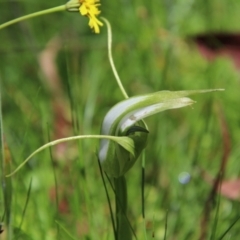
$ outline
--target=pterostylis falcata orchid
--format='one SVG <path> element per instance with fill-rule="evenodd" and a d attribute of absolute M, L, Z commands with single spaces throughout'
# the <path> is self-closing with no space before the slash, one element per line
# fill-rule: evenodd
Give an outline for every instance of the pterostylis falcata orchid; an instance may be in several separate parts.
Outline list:
<path fill-rule="evenodd" d="M 101 165 L 107 175 L 113 179 L 116 202 L 116 216 L 115 239 L 120 240 L 120 239 L 131 240 L 134 233 L 127 218 L 127 187 L 125 178 L 125 174 L 134 164 L 137 160 L 139 156 L 147 145 L 147 141 L 149 133 L 147 126 L 142 120 L 147 117 L 165 110 L 179 108 L 191 105 L 195 102 L 186 96 L 188 96 L 192 94 L 209 92 L 217 90 L 193 90 L 191 91 L 178 91 L 174 92 L 168 91 L 163 91 L 129 98 L 120 102 L 110 109 L 103 121 L 101 131 L 101 135 L 110 135 L 122 137 L 124 136 L 132 139 L 134 146 L 133 152 L 130 152 L 120 145 L 107 139 L 101 139 L 99 148 L 98 157 Z"/>
<path fill-rule="evenodd" d="M 100 139 L 100 146 L 98 156 L 103 168 L 108 175 L 112 177 L 118 177 L 124 175 L 134 164 L 144 148 L 146 147 L 148 135 L 148 130 L 146 125 L 141 120 L 151 115 L 170 109 L 180 108 L 191 105 L 195 102 L 186 96 L 193 94 L 209 92 L 214 90 L 195 90 L 190 91 L 162 91 L 145 95 L 132 97 L 122 101 L 115 105 L 106 115 L 103 121 L 101 132 L 101 135 L 127 136 L 133 140 L 134 144 L 134 155 L 133 155 L 121 146 L 114 142 L 107 139 Z"/>

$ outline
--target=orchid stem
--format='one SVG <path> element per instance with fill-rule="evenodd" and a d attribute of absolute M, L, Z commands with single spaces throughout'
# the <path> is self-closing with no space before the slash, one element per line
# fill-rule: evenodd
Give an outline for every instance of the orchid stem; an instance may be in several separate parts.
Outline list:
<path fill-rule="evenodd" d="M 123 240 L 121 239 L 127 240 L 131 240 L 132 238 L 132 230 L 129 222 L 127 218 L 127 187 L 126 180 L 124 176 L 122 176 L 118 178 L 114 178 L 115 194 L 116 209 L 117 235 L 117 240 Z"/>

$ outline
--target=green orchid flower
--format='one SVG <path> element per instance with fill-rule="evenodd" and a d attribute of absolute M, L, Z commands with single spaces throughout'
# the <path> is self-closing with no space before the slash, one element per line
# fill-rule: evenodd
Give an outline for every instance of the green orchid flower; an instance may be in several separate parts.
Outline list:
<path fill-rule="evenodd" d="M 134 143 L 134 154 L 130 152 L 115 142 L 105 139 L 101 139 L 98 155 L 101 164 L 105 172 L 111 177 L 119 177 L 123 175 L 132 167 L 147 144 L 148 132 L 147 125 L 141 120 L 147 117 L 165 110 L 179 108 L 191 105 L 196 102 L 186 96 L 193 94 L 221 90 L 220 88 L 215 90 L 203 90 L 181 91 L 163 91 L 129 98 L 115 105 L 106 115 L 102 124 L 101 135 L 126 136 L 132 139 Z"/>

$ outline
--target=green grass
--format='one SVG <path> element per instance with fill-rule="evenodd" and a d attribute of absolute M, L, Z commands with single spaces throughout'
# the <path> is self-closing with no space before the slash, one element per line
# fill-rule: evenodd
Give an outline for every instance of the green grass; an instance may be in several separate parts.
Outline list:
<path fill-rule="evenodd" d="M 219 31 L 239 31 L 239 20 L 240 0 L 215 0 L 208 4 L 204 1 L 196 0 L 180 1 L 104 0 L 101 7 L 102 13 L 112 24 L 113 36 L 113 55 L 118 72 L 126 89 L 130 96 L 162 90 L 184 90 L 214 88 L 225 88 L 225 92 L 210 93 L 191 97 L 198 102 L 192 107 L 167 111 L 146 119 L 149 129 L 149 142 L 146 149 L 145 206 L 147 239 L 163 239 L 166 230 L 166 239 L 199 239 L 203 231 L 202 223 L 206 203 L 212 188 L 203 178 L 201 171 L 209 173 L 212 177 L 216 177 L 220 166 L 225 144 L 222 132 L 223 117 L 230 138 L 231 148 L 223 179 L 239 179 L 240 169 L 239 161 L 240 155 L 239 74 L 230 60 L 222 57 L 210 62 L 202 58 L 194 44 L 187 41 L 188 37 L 194 34 L 212 30 Z M 25 21 L 0 31 L 0 72 L 3 127 L 4 138 L 11 153 L 11 169 L 13 170 L 37 148 L 56 137 L 56 132 L 66 136 L 81 134 L 99 134 L 103 117 L 110 108 L 123 98 L 112 73 L 107 56 L 107 34 L 106 27 L 102 28 L 100 35 L 92 34 L 87 25 L 87 20 L 77 14 L 64 12 Z M 49 150 L 39 153 L 11 179 L 12 189 L 12 204 L 8 203 L 12 217 L 12 225 L 14 233 L 21 227 L 20 235 L 14 239 L 47 239 L 114 239 L 111 224 L 110 213 L 96 157 L 98 146 L 97 141 L 88 140 L 66 145 L 63 151 L 56 147 L 51 148 L 52 158 Z M 60 98 L 64 103 L 61 111 L 70 124 L 60 125 L 54 113 L 54 101 L 59 99 L 55 92 L 51 91 L 38 63 L 39 53 L 44 50 L 48 42 L 57 35 L 62 40 L 56 61 L 62 84 Z M 205 239 L 219 239 L 232 224 L 239 218 L 240 198 L 233 200 L 217 195 L 215 201 L 210 207 L 209 220 L 205 225 L 207 231 Z M 139 240 L 144 239 L 144 229 L 141 214 L 141 161 L 139 160 L 127 175 L 129 198 L 129 218 Z M 54 0 L 50 3 L 38 0 L 34 1 L 0 1 L 0 24 L 28 13 L 63 4 L 65 2 Z M 222 239 L 235 239 L 240 233 L 240 221 L 236 223 Z M 187 185 L 180 184 L 178 177 L 181 172 L 188 172 L 192 177 Z M 0 217 L 4 216 L 5 225 L 7 212 L 4 206 L 4 195 L 2 190 L 0 196 Z M 114 203 L 113 191 L 109 191 L 110 197 Z M 54 191 L 58 193 L 57 199 L 53 197 Z M 6 225 L 2 226 L 6 235 Z M 168 215 L 166 229 L 166 215 L 168 211 Z M 5 176 L 1 170 L 1 177 Z"/>

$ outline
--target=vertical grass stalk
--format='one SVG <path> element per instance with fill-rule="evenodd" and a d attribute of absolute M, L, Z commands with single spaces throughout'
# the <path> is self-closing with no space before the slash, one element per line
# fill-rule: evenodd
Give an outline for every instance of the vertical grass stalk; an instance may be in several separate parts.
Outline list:
<path fill-rule="evenodd" d="M 5 220 L 7 232 L 7 239 L 10 240 L 12 239 L 12 233 L 13 235 L 12 226 L 12 215 L 11 211 L 12 199 L 12 183 L 11 178 L 6 178 L 6 175 L 11 172 L 11 161 L 10 152 L 7 145 L 4 141 L 3 120 L 2 115 L 2 111 L 1 90 L 1 84 L 0 86 L 0 147 L 1 155 L 0 153 L 1 171 L 2 175 L 1 176 L 1 180 L 3 195 L 4 208 L 5 216 Z"/>

